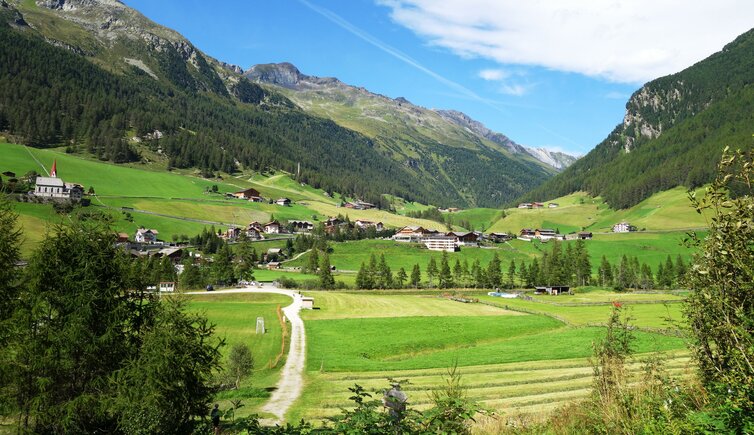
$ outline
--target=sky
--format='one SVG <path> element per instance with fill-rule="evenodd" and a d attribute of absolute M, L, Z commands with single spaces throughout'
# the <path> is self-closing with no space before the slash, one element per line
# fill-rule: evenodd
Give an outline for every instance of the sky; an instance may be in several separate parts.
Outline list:
<path fill-rule="evenodd" d="M 344 0 L 223 0 L 215 3 L 204 0 L 127 0 L 123 1 L 158 23 L 181 32 L 198 48 L 216 59 L 241 66 L 244 70 L 261 63 L 292 62 L 304 74 L 337 79 L 392 98 L 402 97 L 427 108 L 460 110 L 495 131 L 503 133 L 519 144 L 583 155 L 599 143 L 623 118 L 628 98 L 647 81 L 680 71 L 720 50 L 723 46 L 754 26 L 754 3 L 749 0 L 562 0 Z"/>

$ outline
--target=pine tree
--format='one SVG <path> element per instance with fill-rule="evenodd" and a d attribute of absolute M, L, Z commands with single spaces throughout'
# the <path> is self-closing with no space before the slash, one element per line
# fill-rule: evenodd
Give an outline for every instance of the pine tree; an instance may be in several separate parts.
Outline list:
<path fill-rule="evenodd" d="M 320 259 L 319 268 L 320 287 L 325 290 L 329 290 L 335 288 L 335 281 L 331 271 L 331 267 L 328 253 L 324 252 Z"/>
<path fill-rule="evenodd" d="M 407 274 L 404 268 L 402 267 L 401 267 L 398 272 L 396 276 L 396 280 L 397 282 L 398 288 L 403 288 L 405 283 L 408 278 Z"/>
<path fill-rule="evenodd" d="M 515 261 L 512 259 L 509 265 L 508 271 L 507 274 L 507 280 L 508 278 L 507 287 L 509 288 L 513 288 L 515 287 L 515 283 L 516 269 Z"/>
<path fill-rule="evenodd" d="M 236 281 L 234 272 L 233 261 L 234 258 L 233 253 L 229 245 L 224 242 L 215 256 L 213 264 L 213 275 L 216 282 L 226 284 L 232 284 Z"/>
<path fill-rule="evenodd" d="M 369 273 L 366 265 L 363 261 L 356 275 L 355 284 L 358 289 L 365 289 L 367 290 L 373 288 L 369 280 Z"/>
<path fill-rule="evenodd" d="M 489 264 L 486 272 L 487 278 L 488 283 L 491 288 L 498 288 L 502 285 L 501 267 L 501 263 L 497 253 L 495 253 L 492 259 Z"/>
<path fill-rule="evenodd" d="M 429 280 L 429 286 L 432 287 L 434 278 L 438 275 L 438 270 L 436 262 L 434 257 L 431 257 L 427 266 L 426 272 Z"/>
<path fill-rule="evenodd" d="M 387 289 L 393 287 L 393 278 L 391 270 L 387 264 L 385 259 L 384 254 L 381 254 L 378 269 L 378 283 L 379 288 Z"/>
<path fill-rule="evenodd" d="M 680 254 L 678 254 L 676 259 L 675 268 L 675 275 L 674 279 L 676 288 L 684 286 L 685 276 L 687 272 L 687 268 Z"/>
<path fill-rule="evenodd" d="M 600 281 L 600 285 L 604 287 L 608 287 L 613 286 L 613 274 L 612 267 L 606 257 L 603 254 L 601 261 L 598 271 Z"/>
<path fill-rule="evenodd" d="M 414 288 L 419 288 L 419 287 L 421 283 L 421 273 L 420 268 L 418 264 L 415 264 L 412 269 L 410 280 L 411 284 Z"/>
<path fill-rule="evenodd" d="M 439 288 L 449 288 L 453 287 L 453 282 L 447 252 L 443 252 L 441 260 L 439 275 Z"/>
<path fill-rule="evenodd" d="M 320 261 L 319 257 L 319 253 L 316 248 L 312 248 L 309 254 L 306 269 L 307 272 L 312 273 L 316 273 L 318 269 Z"/>
<path fill-rule="evenodd" d="M 453 277 L 455 282 L 457 286 L 462 286 L 464 279 L 463 270 L 461 265 L 460 260 L 457 259 L 453 268 Z"/>

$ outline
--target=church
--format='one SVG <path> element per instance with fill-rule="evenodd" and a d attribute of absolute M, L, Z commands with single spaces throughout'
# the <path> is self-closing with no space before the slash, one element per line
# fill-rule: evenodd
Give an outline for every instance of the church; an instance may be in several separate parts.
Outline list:
<path fill-rule="evenodd" d="M 82 186 L 72 183 L 66 183 L 61 179 L 57 177 L 56 161 L 54 160 L 49 177 L 43 177 L 41 176 L 36 178 L 36 186 L 34 192 L 35 196 L 59 199 L 67 199 L 73 201 L 81 201 L 84 192 Z"/>

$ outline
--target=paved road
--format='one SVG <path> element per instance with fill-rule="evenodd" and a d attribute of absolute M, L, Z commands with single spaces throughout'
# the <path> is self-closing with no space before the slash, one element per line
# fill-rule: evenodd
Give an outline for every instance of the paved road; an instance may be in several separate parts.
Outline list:
<path fill-rule="evenodd" d="M 284 315 L 290 322 L 291 329 L 290 346 L 285 365 L 282 370 L 280 379 L 268 402 L 263 406 L 262 411 L 273 414 L 277 419 L 263 420 L 264 424 L 282 424 L 284 416 L 292 404 L 301 394 L 303 387 L 303 374 L 305 363 L 305 347 L 306 341 L 304 324 L 299 315 L 301 307 L 301 296 L 292 290 L 280 289 L 269 284 L 260 288 L 250 287 L 239 289 L 220 290 L 212 292 L 190 292 L 186 294 L 215 295 L 233 293 L 269 293 L 286 295 L 293 298 L 293 303 L 283 309 Z"/>

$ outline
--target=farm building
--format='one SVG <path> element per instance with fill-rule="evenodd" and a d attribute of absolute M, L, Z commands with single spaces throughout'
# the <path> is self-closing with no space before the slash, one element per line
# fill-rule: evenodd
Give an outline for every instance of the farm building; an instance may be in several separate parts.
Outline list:
<path fill-rule="evenodd" d="M 183 248 L 163 248 L 158 251 L 153 255 L 158 258 L 168 257 L 172 263 L 176 264 L 180 263 L 183 256 Z"/>
<path fill-rule="evenodd" d="M 293 231 L 297 233 L 308 233 L 314 230 L 314 224 L 308 221 L 290 220 L 289 223 Z"/>
<path fill-rule="evenodd" d="M 314 298 L 312 297 L 302 296 L 301 299 L 302 305 L 301 303 L 301 308 L 304 309 L 314 309 Z"/>
<path fill-rule="evenodd" d="M 549 203 L 548 206 L 548 208 L 555 208 L 559 207 L 559 204 L 557 203 Z"/>
<path fill-rule="evenodd" d="M 551 239 L 562 238 L 558 233 L 557 235 L 557 231 L 552 229 L 536 229 L 535 232 L 535 237 L 541 240 L 547 240 Z"/>
<path fill-rule="evenodd" d="M 280 198 L 276 200 L 276 204 L 280 206 L 289 206 L 293 203 L 292 202 L 289 198 Z"/>
<path fill-rule="evenodd" d="M 512 236 L 506 233 L 498 233 L 494 232 L 487 235 L 486 236 L 487 239 L 495 243 L 499 243 L 504 242 L 511 239 L 513 237 Z"/>
<path fill-rule="evenodd" d="M 522 209 L 530 209 L 533 207 L 532 203 L 520 203 L 517 208 Z"/>
<path fill-rule="evenodd" d="M 126 243 L 129 241 L 129 237 L 127 233 L 119 232 L 120 233 L 116 233 L 116 243 Z"/>
<path fill-rule="evenodd" d="M 456 243 L 457 239 L 458 238 L 445 235 L 434 235 L 430 236 L 424 237 L 422 241 L 429 250 L 439 251 L 454 252 L 458 250 L 458 247 Z"/>
<path fill-rule="evenodd" d="M 537 208 L 543 208 L 544 206 L 544 204 L 540 202 L 533 202 L 532 204 L 532 208 L 536 209 Z"/>
<path fill-rule="evenodd" d="M 377 207 L 373 204 L 361 201 L 356 201 L 354 202 L 347 202 L 343 204 L 343 207 L 346 208 L 357 210 L 366 210 L 371 209 Z"/>
<path fill-rule="evenodd" d="M 565 294 L 572 294 L 569 286 L 536 286 L 535 289 L 535 293 L 540 294 L 548 294 L 554 296 Z"/>
<path fill-rule="evenodd" d="M 627 222 L 621 222 L 614 225 L 613 226 L 612 231 L 617 233 L 630 232 L 636 231 L 636 227 L 631 225 Z"/>
<path fill-rule="evenodd" d="M 237 198 L 248 200 L 256 202 L 260 202 L 262 199 L 260 192 L 253 188 L 248 189 L 232 193 L 234 194 L 231 195 Z"/>
<path fill-rule="evenodd" d="M 536 236 L 536 232 L 534 229 L 524 228 L 525 229 L 521 229 L 519 236 L 522 238 L 528 239 L 535 238 Z"/>

